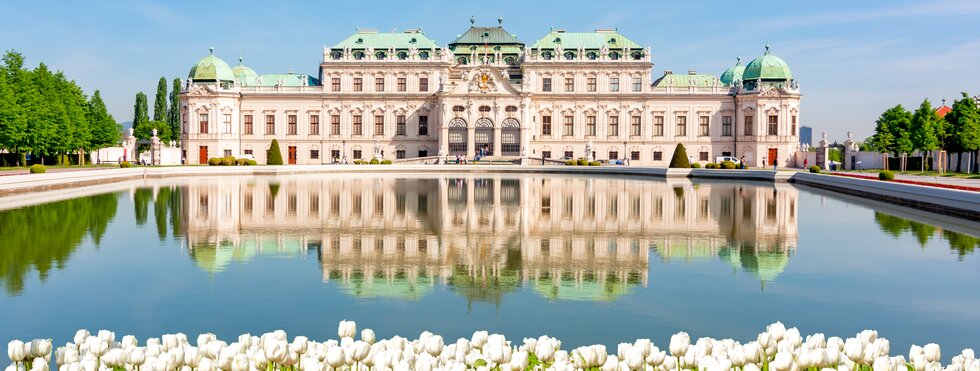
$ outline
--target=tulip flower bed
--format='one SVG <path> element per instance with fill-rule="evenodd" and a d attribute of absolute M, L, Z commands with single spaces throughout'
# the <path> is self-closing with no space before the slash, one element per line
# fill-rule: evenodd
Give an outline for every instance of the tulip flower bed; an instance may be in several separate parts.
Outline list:
<path fill-rule="evenodd" d="M 237 371 L 418 370 L 593 370 L 597 371 L 644 370 L 680 371 L 685 370 L 795 371 L 799 370 L 908 371 L 947 370 L 980 371 L 980 363 L 971 349 L 964 350 L 943 368 L 939 345 L 912 346 L 907 356 L 891 356 L 889 341 L 878 336 L 876 331 L 866 330 L 850 338 L 828 337 L 819 333 L 803 338 L 796 328 L 786 328 L 780 321 L 771 325 L 754 340 L 743 344 L 730 339 L 701 338 L 692 343 L 690 336 L 683 332 L 673 335 L 666 350 L 661 350 L 649 338 L 619 344 L 613 353 L 600 344 L 564 350 L 561 341 L 552 337 L 526 338 L 520 343 L 513 343 L 501 335 L 477 330 L 470 339 L 462 338 L 447 344 L 441 336 L 426 332 L 411 340 L 396 336 L 390 339 L 376 340 L 373 330 L 364 329 L 356 341 L 357 330 L 354 322 L 341 321 L 338 327 L 339 340 L 313 341 L 301 335 L 290 340 L 282 330 L 258 336 L 244 334 L 231 343 L 219 340 L 212 334 L 200 334 L 192 344 L 185 334 L 169 334 L 149 339 L 141 346 L 135 337 L 127 335 L 117 341 L 114 333 L 103 330 L 94 335 L 80 329 L 71 342 L 53 352 L 58 371 Z M 8 355 L 13 362 L 6 371 L 47 371 L 52 353 L 52 340 L 35 340 L 25 343 L 14 339 L 8 345 Z"/>
<path fill-rule="evenodd" d="M 934 187 L 952 189 L 977 192 L 980 192 L 980 188 L 976 187 L 962 186 L 948 184 L 927 182 L 914 181 L 901 179 L 894 179 L 889 182 L 917 185 Z M 854 174 L 835 172 L 827 173 L 831 175 L 871 180 L 879 180 L 877 176 L 869 176 Z"/>

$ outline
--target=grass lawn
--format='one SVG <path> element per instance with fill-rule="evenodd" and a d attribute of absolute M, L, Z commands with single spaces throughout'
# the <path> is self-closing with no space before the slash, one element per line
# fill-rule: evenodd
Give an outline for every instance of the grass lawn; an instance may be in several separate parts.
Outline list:
<path fill-rule="evenodd" d="M 980 174 L 971 174 L 965 173 L 949 172 L 942 174 L 936 171 L 912 171 L 900 172 L 894 171 L 895 174 L 918 176 L 939 177 L 947 177 L 967 179 L 980 179 Z M 880 169 L 873 170 L 853 170 L 841 171 L 844 172 L 873 173 L 877 173 L 881 171 Z"/>
<path fill-rule="evenodd" d="M 44 165 L 48 169 L 53 169 L 76 168 L 106 168 L 119 167 L 115 164 L 102 164 L 98 165 L 92 164 L 88 164 L 83 166 L 73 165 L 69 166 L 53 165 Z M 10 167 L 0 167 L 0 171 L 9 170 L 28 170 L 30 166 L 20 167 L 12 166 Z"/>

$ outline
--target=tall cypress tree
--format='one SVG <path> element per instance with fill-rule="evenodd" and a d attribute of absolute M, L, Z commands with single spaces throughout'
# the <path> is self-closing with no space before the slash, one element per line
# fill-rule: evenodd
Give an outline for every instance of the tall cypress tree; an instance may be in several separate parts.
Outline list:
<path fill-rule="evenodd" d="M 150 122 L 147 110 L 147 98 L 145 94 L 139 91 L 136 96 L 136 100 L 134 106 L 134 116 L 132 127 L 134 131 L 134 135 L 139 139 L 149 139 L 152 137 L 149 126 Z"/>
<path fill-rule="evenodd" d="M 92 134 L 89 147 L 95 149 L 118 145 L 120 137 L 120 129 L 119 125 L 107 110 L 99 92 L 101 91 L 96 90 L 88 103 L 88 120 L 91 127 Z"/>
<path fill-rule="evenodd" d="M 174 78 L 172 85 L 172 89 L 170 93 L 170 105 L 168 112 L 167 122 L 170 127 L 171 136 L 171 140 L 178 141 L 179 143 L 181 130 L 180 125 L 180 107 L 179 96 L 181 88 L 181 78 Z"/>
<path fill-rule="evenodd" d="M 166 120 L 167 112 L 167 78 L 161 77 L 158 82 L 157 91 L 156 91 L 154 108 L 153 115 L 153 121 L 162 121 Z"/>

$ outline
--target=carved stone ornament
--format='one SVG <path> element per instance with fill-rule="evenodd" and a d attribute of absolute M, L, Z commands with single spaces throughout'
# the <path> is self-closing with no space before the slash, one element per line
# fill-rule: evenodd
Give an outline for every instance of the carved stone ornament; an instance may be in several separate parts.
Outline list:
<path fill-rule="evenodd" d="M 474 72 L 474 76 L 469 85 L 469 91 L 474 92 L 487 93 L 497 91 L 497 84 L 494 77 L 486 70 L 483 70 Z"/>
<path fill-rule="evenodd" d="M 212 96 L 217 95 L 215 91 L 204 85 L 194 85 L 188 93 L 188 96 L 196 97 L 205 96 Z"/>
<path fill-rule="evenodd" d="M 774 97 L 779 96 L 783 93 L 781 89 L 773 87 L 765 87 L 767 88 L 763 88 L 759 95 L 765 97 Z"/>

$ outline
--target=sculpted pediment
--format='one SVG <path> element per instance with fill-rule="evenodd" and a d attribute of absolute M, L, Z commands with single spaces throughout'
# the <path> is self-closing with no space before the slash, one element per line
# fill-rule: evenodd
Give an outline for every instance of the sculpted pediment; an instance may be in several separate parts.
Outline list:
<path fill-rule="evenodd" d="M 485 67 L 471 70 L 465 73 L 459 84 L 446 93 L 449 95 L 518 95 L 521 93 L 511 85 L 508 78 L 495 68 L 489 68 Z"/>
<path fill-rule="evenodd" d="M 195 85 L 188 91 L 188 96 L 197 97 L 204 97 L 213 96 L 217 95 L 215 91 L 206 86 L 202 85 Z"/>

